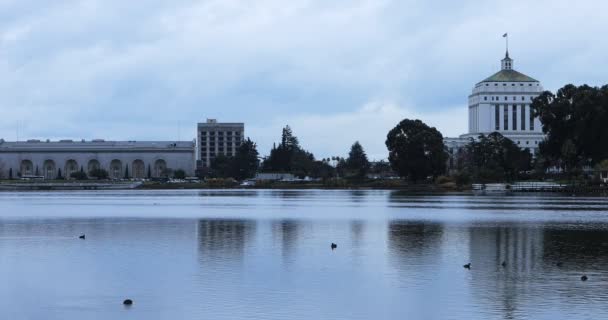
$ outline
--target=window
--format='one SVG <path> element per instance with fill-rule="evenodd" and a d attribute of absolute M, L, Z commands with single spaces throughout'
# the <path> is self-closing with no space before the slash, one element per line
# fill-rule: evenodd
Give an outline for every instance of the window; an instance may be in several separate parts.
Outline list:
<path fill-rule="evenodd" d="M 526 145 L 530 144 L 529 143 L 529 141 L 526 141 Z"/>
<path fill-rule="evenodd" d="M 525 101 L 525 97 L 523 95 L 521 98 L 522 101 Z"/>
<path fill-rule="evenodd" d="M 516 101 L 516 97 L 514 95 L 513 97 L 513 101 Z"/>
<path fill-rule="evenodd" d="M 520 83 L 520 86 L 524 86 L 524 84 L 522 83 Z"/>
<path fill-rule="evenodd" d="M 504 105 L 503 114 L 504 112 L 504 117 L 503 130 L 508 130 L 508 117 L 509 119 L 508 112 L 508 105 Z"/>
<path fill-rule="evenodd" d="M 517 144 L 520 145 L 520 141 L 517 141 Z"/>
<path fill-rule="evenodd" d="M 503 82 L 503 86 L 506 86 L 508 84 L 504 83 Z"/>
<path fill-rule="evenodd" d="M 521 117 L 521 131 L 525 131 L 525 106 L 523 105 L 521 105 L 521 111 L 520 109 Z"/>
<path fill-rule="evenodd" d="M 512 130 L 516 131 L 517 129 L 517 105 L 513 105 L 512 108 Z"/>
<path fill-rule="evenodd" d="M 530 110 L 529 114 L 530 124 L 529 129 L 530 127 L 530 131 L 534 131 L 534 116 L 532 110 Z"/>
<path fill-rule="evenodd" d="M 487 101 L 487 96 L 484 96 L 484 101 Z"/>
<path fill-rule="evenodd" d="M 494 101 L 494 97 L 491 97 L 491 100 Z"/>
<path fill-rule="evenodd" d="M 515 86 L 514 82 L 513 84 L 512 82 L 512 86 Z"/>
<path fill-rule="evenodd" d="M 495 82 L 495 86 L 498 86 L 497 82 L 496 84 Z"/>
<path fill-rule="evenodd" d="M 499 124 L 500 118 L 499 105 L 495 105 L 495 129 L 496 131 L 500 130 L 500 128 Z"/>

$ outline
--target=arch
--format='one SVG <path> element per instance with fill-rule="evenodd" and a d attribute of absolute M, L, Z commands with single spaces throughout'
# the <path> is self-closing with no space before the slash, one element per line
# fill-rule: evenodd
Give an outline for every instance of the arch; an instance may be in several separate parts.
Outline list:
<path fill-rule="evenodd" d="M 31 160 L 22 160 L 20 166 L 20 170 L 21 176 L 30 176 L 34 174 L 33 169 L 33 164 Z"/>
<path fill-rule="evenodd" d="M 154 166 L 154 172 L 153 170 L 154 177 L 162 177 L 164 174 L 167 167 L 165 160 L 161 159 L 159 159 L 155 161 Z"/>
<path fill-rule="evenodd" d="M 44 179 L 49 180 L 55 179 L 57 177 L 56 166 L 55 162 L 52 160 L 45 160 L 43 164 L 43 168 L 42 172 L 44 177 Z"/>
<path fill-rule="evenodd" d="M 136 160 L 132 162 L 132 177 L 136 179 L 141 179 L 145 178 L 145 165 L 143 161 L 139 159 Z"/>
<path fill-rule="evenodd" d="M 87 166 L 87 173 L 89 174 L 91 171 L 101 169 L 101 166 L 99 161 L 95 159 L 90 159 Z"/>
<path fill-rule="evenodd" d="M 79 169 L 78 164 L 76 160 L 70 159 L 71 160 L 67 160 L 65 166 L 64 171 L 64 175 L 65 179 L 71 179 L 71 174 L 78 171 Z"/>
<path fill-rule="evenodd" d="M 122 163 L 119 159 L 115 159 L 111 161 L 109 175 L 111 179 L 121 179 L 123 170 L 122 167 Z"/>

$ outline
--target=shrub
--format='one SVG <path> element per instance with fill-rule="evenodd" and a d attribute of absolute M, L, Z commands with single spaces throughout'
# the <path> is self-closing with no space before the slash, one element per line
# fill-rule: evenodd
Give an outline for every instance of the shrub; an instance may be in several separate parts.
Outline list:
<path fill-rule="evenodd" d="M 77 171 L 79 172 L 74 172 L 70 174 L 70 177 L 77 180 L 85 180 L 87 179 L 87 175 L 83 172 Z"/>

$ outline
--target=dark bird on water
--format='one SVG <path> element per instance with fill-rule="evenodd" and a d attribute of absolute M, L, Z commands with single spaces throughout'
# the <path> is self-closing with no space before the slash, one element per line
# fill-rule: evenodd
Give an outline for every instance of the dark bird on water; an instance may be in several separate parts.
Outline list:
<path fill-rule="evenodd" d="M 471 263 L 466 263 L 468 264 L 463 265 L 464 268 L 469 269 L 471 268 Z"/>
<path fill-rule="evenodd" d="M 331 249 L 333 250 L 337 248 L 337 244 L 333 243 L 331 245 Z"/>
<path fill-rule="evenodd" d="M 507 263 L 506 265 L 506 261 L 503 261 L 501 264 L 502 267 L 506 267 Z"/>
<path fill-rule="evenodd" d="M 563 263 L 562 265 L 562 262 L 557 262 L 556 265 L 558 267 L 562 267 Z"/>
<path fill-rule="evenodd" d="M 130 299 L 126 299 L 123 301 L 123 305 L 132 305 L 133 303 L 134 302 Z"/>
<path fill-rule="evenodd" d="M 584 274 L 581 278 L 582 281 L 587 281 L 588 279 L 589 278 L 585 275 Z"/>
<path fill-rule="evenodd" d="M 85 237 L 86 239 L 85 234 L 83 234 L 79 236 L 79 239 L 85 239 Z"/>

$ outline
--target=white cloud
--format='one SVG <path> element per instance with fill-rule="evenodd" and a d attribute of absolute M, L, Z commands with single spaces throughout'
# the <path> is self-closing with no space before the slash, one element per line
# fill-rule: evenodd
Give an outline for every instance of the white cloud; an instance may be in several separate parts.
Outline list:
<path fill-rule="evenodd" d="M 293 115 L 286 117 L 275 117 L 267 126 L 249 126 L 246 133 L 261 141 L 258 148 L 261 153 L 265 155 L 271 147 L 273 141 L 280 141 L 281 129 L 286 125 L 290 126 L 304 148 L 314 153 L 317 158 L 336 156 L 346 156 L 353 142 L 358 141 L 362 144 L 370 159 L 378 160 L 387 158 L 385 143 L 387 132 L 405 118 L 414 119 L 420 119 L 430 126 L 438 128 L 446 136 L 457 136 L 465 132 L 467 120 L 465 106 L 457 106 L 441 112 L 418 112 L 412 109 L 404 108 L 393 103 L 371 102 L 353 112 L 329 114 L 307 114 Z"/>

